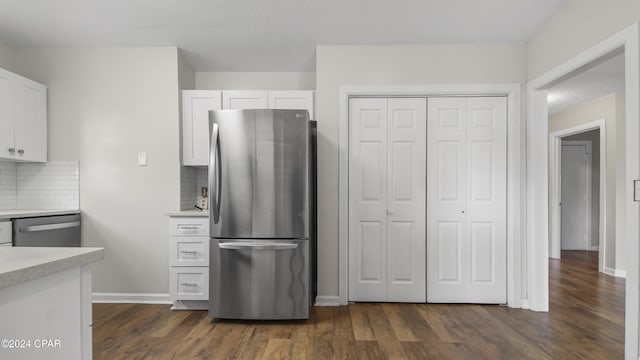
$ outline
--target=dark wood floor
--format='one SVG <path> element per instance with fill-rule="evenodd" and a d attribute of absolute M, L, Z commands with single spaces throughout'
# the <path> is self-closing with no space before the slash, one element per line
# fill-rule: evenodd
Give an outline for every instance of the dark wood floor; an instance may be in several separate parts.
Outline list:
<path fill-rule="evenodd" d="M 497 306 L 461 305 L 361 303 L 338 307 L 316 307 L 311 320 L 299 322 L 246 322 L 214 321 L 203 311 L 170 311 L 168 305 L 94 304 L 93 350 L 95 359 L 319 359 L 623 359 L 624 323 L 624 280 L 597 273 L 597 252 L 563 252 L 562 261 L 550 259 L 550 313 L 540 313 Z"/>

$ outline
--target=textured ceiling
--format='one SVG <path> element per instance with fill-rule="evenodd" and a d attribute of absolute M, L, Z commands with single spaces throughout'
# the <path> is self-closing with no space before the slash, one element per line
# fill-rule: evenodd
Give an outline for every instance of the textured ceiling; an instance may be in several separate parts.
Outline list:
<path fill-rule="evenodd" d="M 548 92 L 548 110 L 549 114 L 554 114 L 568 109 L 575 106 L 615 92 L 624 92 L 625 88 L 625 70 L 624 53 L 620 53 L 604 62 L 597 64 L 550 88 Z"/>
<path fill-rule="evenodd" d="M 0 0 L 0 41 L 16 47 L 85 47 L 108 46 L 178 46 L 195 71 L 315 71 L 315 45 L 467 43 L 524 43 L 566 0 L 327 0 L 55 0 Z"/>

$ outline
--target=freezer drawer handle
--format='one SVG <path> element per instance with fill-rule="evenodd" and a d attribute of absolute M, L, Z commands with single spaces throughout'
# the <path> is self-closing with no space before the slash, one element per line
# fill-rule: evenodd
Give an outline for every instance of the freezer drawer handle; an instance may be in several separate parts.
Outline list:
<path fill-rule="evenodd" d="M 51 224 L 37 225 L 21 227 L 19 229 L 20 232 L 32 232 L 45 231 L 62 229 L 78 227 L 80 226 L 80 221 L 75 221 L 73 222 L 59 223 Z"/>
<path fill-rule="evenodd" d="M 282 250 L 295 249 L 299 245 L 290 243 L 276 244 L 267 244 L 245 243 L 235 243 L 223 243 L 219 244 L 219 249 L 238 250 Z"/>

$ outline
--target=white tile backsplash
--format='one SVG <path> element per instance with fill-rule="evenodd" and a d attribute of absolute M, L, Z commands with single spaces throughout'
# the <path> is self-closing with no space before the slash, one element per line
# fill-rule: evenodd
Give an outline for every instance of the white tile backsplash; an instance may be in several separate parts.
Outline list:
<path fill-rule="evenodd" d="M 183 166 L 181 169 L 181 210 L 193 210 L 195 205 L 199 203 L 201 192 L 201 187 L 206 187 L 208 182 L 208 167 L 193 167 Z"/>
<path fill-rule="evenodd" d="M 183 166 L 181 169 L 181 193 L 180 210 L 192 210 L 197 202 L 197 193 L 194 191 L 197 186 L 197 169 L 193 167 L 189 167 Z"/>
<path fill-rule="evenodd" d="M 55 161 L 47 163 L 16 163 L 0 161 L 0 209 L 6 210 L 17 209 L 41 210 L 46 209 L 79 209 L 79 167 L 78 162 L 66 161 Z"/>
<path fill-rule="evenodd" d="M 4 210 L 15 209 L 17 206 L 17 163 L 6 161 L 0 161 L 0 210 Z"/>

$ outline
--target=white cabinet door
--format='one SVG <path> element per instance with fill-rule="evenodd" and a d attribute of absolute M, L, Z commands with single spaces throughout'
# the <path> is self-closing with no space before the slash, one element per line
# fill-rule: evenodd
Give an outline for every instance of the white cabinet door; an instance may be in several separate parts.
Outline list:
<path fill-rule="evenodd" d="M 506 303 L 506 99 L 502 97 L 483 98 L 429 98 L 427 165 L 428 169 L 427 190 L 428 205 L 427 216 L 427 261 L 428 265 L 427 298 L 429 302 Z"/>
<path fill-rule="evenodd" d="M 349 300 L 357 301 L 425 302 L 425 177 L 426 99 L 377 99 L 351 99 L 349 107 L 350 130 L 349 201 L 349 265 L 350 269 Z"/>
<path fill-rule="evenodd" d="M 268 91 L 268 109 L 297 109 L 308 110 L 311 121 L 314 119 L 314 107 L 313 109 L 314 93 L 311 91 Z"/>
<path fill-rule="evenodd" d="M 47 125 L 46 102 L 46 87 L 43 85 L 22 77 L 16 77 L 14 117 L 15 139 L 16 160 L 39 162 L 46 162 L 47 158 Z"/>
<path fill-rule="evenodd" d="M 13 74 L 0 68 L 0 158 L 14 159 L 15 151 L 11 151 L 10 149 L 15 149 L 14 142 L 14 128 L 13 105 L 13 98 L 14 96 L 12 88 L 13 87 L 12 82 Z"/>
<path fill-rule="evenodd" d="M 183 90 L 182 97 L 183 116 L 182 120 L 183 126 L 183 165 L 194 166 L 208 166 L 209 144 L 209 110 L 216 110 L 221 109 L 221 91 L 193 90 Z"/>
<path fill-rule="evenodd" d="M 223 109 L 268 109 L 267 91 L 223 91 L 222 98 Z"/>

